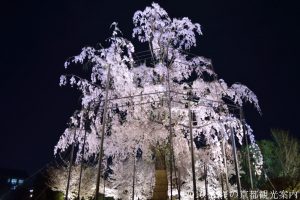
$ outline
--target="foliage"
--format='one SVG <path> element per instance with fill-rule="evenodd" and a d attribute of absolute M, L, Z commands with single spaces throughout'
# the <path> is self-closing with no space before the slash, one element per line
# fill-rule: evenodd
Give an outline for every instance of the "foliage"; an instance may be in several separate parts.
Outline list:
<path fill-rule="evenodd" d="M 273 177 L 277 177 L 281 172 L 281 168 L 277 153 L 277 150 L 275 142 L 271 140 L 262 140 L 258 141 L 258 145 L 259 145 L 264 158 L 264 169 L 268 176 L 272 178 Z"/>

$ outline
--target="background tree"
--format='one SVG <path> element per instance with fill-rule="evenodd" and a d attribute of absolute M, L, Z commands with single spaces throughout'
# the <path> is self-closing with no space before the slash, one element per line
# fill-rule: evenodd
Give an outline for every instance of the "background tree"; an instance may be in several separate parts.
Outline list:
<path fill-rule="evenodd" d="M 299 190 L 300 186 L 300 173 L 299 140 L 296 138 L 291 136 L 288 131 L 283 130 L 279 129 L 271 129 L 272 139 L 266 139 L 257 141 L 264 159 L 263 169 L 263 176 L 254 176 L 254 180 L 253 178 L 255 188 L 264 189 L 275 190 Z M 241 148 L 241 162 L 243 171 L 242 180 L 244 185 L 250 188 L 250 184 L 249 173 L 247 169 L 248 165 L 247 160 L 247 155 L 246 148 Z M 251 159 L 251 163 L 255 160 Z"/>
<path fill-rule="evenodd" d="M 290 135 L 288 131 L 277 129 L 272 129 L 271 131 L 273 138 L 275 142 L 275 149 L 276 151 L 274 152 L 278 159 L 278 163 L 280 164 L 281 171 L 278 175 L 282 177 L 286 177 L 295 178 L 299 176 L 300 158 L 300 145 L 298 140 Z"/>
<path fill-rule="evenodd" d="M 288 131 L 277 129 L 272 129 L 271 131 L 275 145 L 275 153 L 278 166 L 273 169 L 279 168 L 279 173 L 272 180 L 276 187 L 280 189 L 282 188 L 292 190 L 299 190 L 300 188 L 300 145 L 298 140 L 290 135 Z"/>

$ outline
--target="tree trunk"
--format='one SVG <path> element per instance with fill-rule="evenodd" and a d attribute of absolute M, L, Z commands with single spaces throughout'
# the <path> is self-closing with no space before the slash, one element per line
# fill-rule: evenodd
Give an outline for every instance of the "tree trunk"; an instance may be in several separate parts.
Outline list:
<path fill-rule="evenodd" d="M 165 152 L 163 151 L 158 151 L 156 152 L 155 173 L 155 186 L 154 188 L 152 200 L 167 200 L 168 198 L 168 183 L 166 167 L 165 158 Z"/>

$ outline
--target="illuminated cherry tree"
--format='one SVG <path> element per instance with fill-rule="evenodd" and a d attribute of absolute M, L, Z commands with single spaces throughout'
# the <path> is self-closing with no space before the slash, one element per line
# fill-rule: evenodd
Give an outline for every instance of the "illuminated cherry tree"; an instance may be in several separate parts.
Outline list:
<path fill-rule="evenodd" d="M 71 117 L 71 123 L 74 128 L 67 128 L 60 138 L 55 148 L 55 154 L 64 151 L 72 145 L 76 144 L 76 162 L 79 163 L 83 160 L 97 160 L 101 143 L 101 131 L 105 117 L 107 123 L 103 141 L 103 158 L 102 167 L 108 196 L 124 199 L 131 199 L 132 193 L 133 176 L 135 180 L 135 191 L 134 196 L 143 199 L 151 198 L 155 181 L 155 148 L 162 147 L 168 148 L 171 144 L 174 161 L 174 169 L 177 173 L 182 199 L 192 199 L 193 186 L 192 177 L 191 143 L 194 143 L 195 169 L 197 187 L 200 197 L 204 195 L 204 182 L 202 178 L 204 173 L 204 164 L 207 168 L 207 179 L 210 198 L 221 197 L 220 174 L 226 172 L 230 178 L 234 173 L 233 166 L 232 146 L 230 140 L 231 132 L 241 145 L 245 134 L 250 140 L 250 146 L 254 156 L 256 173 L 261 174 L 262 158 L 249 125 L 242 120 L 237 112 L 246 101 L 252 103 L 259 113 L 261 112 L 256 95 L 244 85 L 237 83 L 230 86 L 223 80 L 218 78 L 209 59 L 187 53 L 191 48 L 196 46 L 196 35 L 202 35 L 200 24 L 192 22 L 189 18 L 170 18 L 165 10 L 154 2 L 151 7 L 146 7 L 144 11 L 137 11 L 133 17 L 134 28 L 133 35 L 138 41 L 149 45 L 149 50 L 142 54 L 135 53 L 134 46 L 130 41 L 120 36 L 120 31 L 116 22 L 112 24 L 113 31 L 112 35 L 108 40 L 108 47 L 95 48 L 91 47 L 84 47 L 80 54 L 68 60 L 65 64 L 66 69 L 72 64 L 83 64 L 89 66 L 91 77 L 83 78 L 79 75 L 69 74 L 61 76 L 59 85 L 69 85 L 81 91 L 81 97 L 82 109 Z M 189 113 L 192 113 L 192 142 L 190 138 Z M 105 98 L 107 93 L 108 102 L 105 106 Z M 173 191 L 174 195 L 178 192 L 174 186 Z M 108 111 L 104 117 L 104 106 Z M 166 158 L 171 155 L 167 151 Z M 170 171 L 167 172 L 170 179 Z"/>

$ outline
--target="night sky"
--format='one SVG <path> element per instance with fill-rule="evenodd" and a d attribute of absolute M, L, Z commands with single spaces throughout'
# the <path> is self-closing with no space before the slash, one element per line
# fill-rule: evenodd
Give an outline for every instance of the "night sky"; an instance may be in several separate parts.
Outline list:
<path fill-rule="evenodd" d="M 130 0 L 116 1 L 83 1 L 47 1 L 26 1 L 22 2 L 8 1 L 0 5 L 1 35 L 0 39 L 1 57 L 0 61 L 1 69 L 0 89 L 1 93 L 0 104 L 1 108 L 0 151 L 0 167 L 24 169 L 32 173 L 47 164 L 53 157 L 53 148 L 66 127 L 69 118 L 75 109 L 80 108 L 79 94 L 75 89 L 67 87 L 59 87 L 59 76 L 65 72 L 63 65 L 65 60 L 79 53 L 82 47 L 104 42 L 111 34 L 109 27 L 112 22 L 117 21 L 125 37 L 131 39 L 132 29 L 132 16 L 136 10 L 142 10 L 153 1 Z M 300 95 L 298 70 L 299 66 L 300 17 L 299 6 L 288 1 L 198 1 L 178 1 L 166 0 L 158 3 L 168 12 L 171 17 L 188 17 L 194 22 L 200 22 L 204 36 L 198 37 L 197 46 L 192 52 L 212 59 L 215 70 L 228 84 L 240 82 L 246 85 L 255 92 L 259 99 L 263 114 L 259 115 L 252 106 L 246 106 L 245 111 L 246 119 L 253 129 L 257 138 L 270 138 L 270 128 L 290 129 L 290 133 L 299 138 L 299 127 L 300 119 L 298 115 L 300 111 L 299 100 Z M 138 49 L 143 51 L 143 46 Z M 135 38 L 133 42 L 138 43 Z"/>

